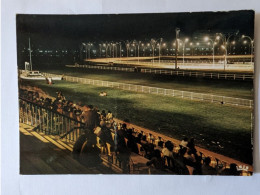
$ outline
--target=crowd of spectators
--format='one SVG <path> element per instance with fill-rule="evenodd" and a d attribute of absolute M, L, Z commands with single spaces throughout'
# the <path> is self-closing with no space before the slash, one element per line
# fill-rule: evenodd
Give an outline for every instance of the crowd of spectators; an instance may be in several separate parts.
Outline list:
<path fill-rule="evenodd" d="M 41 97 L 38 92 L 21 89 L 19 93 L 20 97 L 51 110 L 67 116 L 83 123 L 84 123 L 85 134 L 80 136 L 74 145 L 73 154 L 75 158 L 81 158 L 85 162 L 89 159 L 89 164 L 97 161 L 97 155 L 93 155 L 93 151 L 97 152 L 96 144 L 98 144 L 102 147 L 107 147 L 107 142 L 111 146 L 110 150 L 114 152 L 121 164 L 124 172 L 127 173 L 127 169 L 130 162 L 132 152 L 143 156 L 148 159 L 147 166 L 152 166 L 156 171 L 153 173 L 168 173 L 186 175 L 190 174 L 199 175 L 215 175 L 219 174 L 228 175 L 240 175 L 240 172 L 236 168 L 236 164 L 231 164 L 229 168 L 224 169 L 219 166 L 211 166 L 211 157 L 203 157 L 197 152 L 194 139 L 185 137 L 178 146 L 170 141 L 164 141 L 158 140 L 155 145 L 155 140 L 151 140 L 144 134 L 139 132 L 132 128 L 127 128 L 126 122 L 122 124 L 115 122 L 111 111 L 106 112 L 105 110 L 100 111 L 98 108 L 91 105 L 83 105 L 80 103 L 74 103 L 71 101 L 66 99 L 62 92 L 57 92 L 56 98 Z M 100 138 L 100 143 L 96 143 L 95 134 Z M 87 158 L 88 154 L 92 158 Z M 86 155 L 81 155 L 83 153 Z"/>

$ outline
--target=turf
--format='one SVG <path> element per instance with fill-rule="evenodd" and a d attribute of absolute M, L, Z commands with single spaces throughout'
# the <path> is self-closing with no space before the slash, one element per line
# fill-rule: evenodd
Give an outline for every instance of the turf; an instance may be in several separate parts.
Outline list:
<path fill-rule="evenodd" d="M 178 77 L 163 75 L 159 75 L 139 73 L 133 73 L 117 71 L 101 70 L 90 69 L 82 68 L 71 68 L 65 67 L 62 69 L 50 69 L 46 70 L 42 69 L 42 71 L 57 74 L 62 74 L 84 78 L 94 79 L 101 80 L 119 82 L 149 86 L 187 91 L 210 94 L 227 96 L 232 97 L 248 99 L 253 99 L 253 81 L 238 81 L 216 80 Z"/>
<path fill-rule="evenodd" d="M 253 163 L 252 162 L 251 133 L 251 109 L 205 102 L 187 100 L 164 96 L 139 93 L 110 88 L 106 88 L 63 81 L 56 81 L 54 85 L 48 85 L 41 81 L 35 81 L 30 83 L 39 87 L 54 97 L 57 91 L 62 91 L 66 98 L 74 101 L 86 104 L 91 104 L 99 107 L 99 109 L 111 110 L 116 117 L 123 120 L 127 119 L 132 123 L 155 131 L 174 138 L 181 139 L 186 136 L 195 138 L 197 145 L 218 153 L 223 154 L 249 164 Z M 106 97 L 100 97 L 98 93 L 105 90 L 109 95 Z"/>

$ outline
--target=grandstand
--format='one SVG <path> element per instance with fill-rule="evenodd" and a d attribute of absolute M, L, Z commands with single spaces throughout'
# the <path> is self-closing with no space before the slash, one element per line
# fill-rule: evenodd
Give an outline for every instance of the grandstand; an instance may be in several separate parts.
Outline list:
<path fill-rule="evenodd" d="M 37 147 L 33 147 L 34 155 L 29 155 L 30 151 L 21 150 L 21 174 L 64 173 L 82 173 L 94 174 L 98 173 L 109 174 L 113 173 L 134 174 L 209 174 L 252 175 L 252 166 L 218 154 L 194 146 L 190 140 L 185 146 L 177 140 L 123 121 L 117 119 L 109 115 L 102 115 L 106 112 L 95 110 L 94 106 L 88 106 L 89 109 L 97 112 L 101 121 L 104 120 L 105 125 L 100 123 L 101 129 L 101 135 L 93 134 L 93 130 L 84 128 L 85 124 L 81 116 L 84 112 L 84 105 L 77 105 L 64 97 L 62 93 L 57 93 L 57 97 L 52 97 L 47 95 L 39 89 L 26 86 L 20 86 L 19 98 L 20 112 L 20 130 L 21 148 L 28 147 L 43 145 L 41 148 L 45 148 L 44 144 L 51 145 L 52 150 L 48 150 L 46 155 L 50 158 L 53 156 L 59 157 L 51 162 L 42 159 L 41 155 L 36 155 L 37 151 Z M 86 144 L 92 142 L 92 146 L 85 151 L 82 148 L 77 155 L 77 144 L 79 139 L 85 135 Z M 168 150 L 167 142 L 174 145 L 171 152 L 173 156 L 170 159 L 163 151 Z M 60 156 L 71 164 L 70 169 L 67 163 L 59 160 Z M 161 159 L 164 164 L 161 166 L 157 166 Z M 159 149 L 161 156 L 154 155 Z M 235 163 L 237 167 L 237 170 L 232 169 Z M 40 139 L 32 142 L 33 137 Z M 96 149 L 94 153 L 89 153 L 92 149 Z M 210 158 L 210 165 L 206 164 Z M 209 167 L 214 172 L 209 172 Z M 94 165 L 92 159 L 96 159 Z M 123 146 L 126 150 L 121 150 Z M 74 156 L 79 155 L 79 158 Z M 73 154 L 72 158 L 70 153 Z M 127 156 L 127 158 L 122 157 Z"/>

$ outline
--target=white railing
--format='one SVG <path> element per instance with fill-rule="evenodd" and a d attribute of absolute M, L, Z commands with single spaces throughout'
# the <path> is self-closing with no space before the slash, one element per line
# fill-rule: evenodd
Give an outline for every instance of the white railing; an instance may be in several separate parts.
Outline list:
<path fill-rule="evenodd" d="M 205 72 L 201 72 L 191 71 L 185 70 L 187 71 L 179 70 L 172 70 L 158 69 L 142 68 L 140 69 L 141 73 L 159 74 L 168 75 L 192 77 L 202 77 L 216 79 L 221 79 L 240 80 L 251 80 L 255 77 L 254 76 L 253 74 L 249 74 L 229 73 L 225 73 Z M 73 67 L 88 68 L 93 69 L 108 70 L 112 70 L 129 72 L 133 72 L 138 71 L 134 68 L 124 67 L 120 67 L 101 65 L 82 65 L 72 66 L 66 65 L 69 67 Z"/>
<path fill-rule="evenodd" d="M 224 79 L 241 80 L 252 79 L 254 78 L 253 74 L 244 74 L 226 73 L 219 73 L 201 72 L 187 71 L 169 70 L 151 69 L 141 69 L 141 72 L 144 73 L 148 73 L 168 75 L 182 76 L 197 77 L 213 78 L 218 79 Z"/>
<path fill-rule="evenodd" d="M 134 72 L 135 70 L 135 68 L 123 67 L 108 66 L 98 65 L 78 65 L 74 66 L 66 65 L 68 67 L 72 67 L 87 68 L 92 69 L 107 70 L 112 70 L 121 71 L 130 72 Z"/>
<path fill-rule="evenodd" d="M 63 79 L 70 82 L 76 82 L 86 84 L 94 85 L 98 86 L 115 88 L 132 91 L 144 93 L 154 94 L 161 95 L 176 97 L 185 99 L 196 100 L 211 102 L 224 104 L 228 104 L 238 106 L 253 107 L 253 100 L 239 98 L 222 96 L 209 94 L 198 93 L 187 91 L 183 91 L 171 89 L 161 88 L 146 86 L 131 84 L 116 82 L 97 80 L 68 76 L 63 76 Z M 45 76 L 50 77 L 58 76 L 58 75 L 47 73 L 43 73 Z"/>

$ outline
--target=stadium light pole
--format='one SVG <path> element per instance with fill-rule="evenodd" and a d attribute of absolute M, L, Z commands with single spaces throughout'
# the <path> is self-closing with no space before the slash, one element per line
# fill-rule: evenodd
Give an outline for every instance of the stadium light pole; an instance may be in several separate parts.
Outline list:
<path fill-rule="evenodd" d="M 159 65 L 160 63 L 160 55 L 161 51 L 160 53 L 161 47 L 161 45 L 163 38 L 161 38 L 157 40 L 160 40 L 159 45 L 158 43 L 159 47 Z"/>
<path fill-rule="evenodd" d="M 145 50 L 144 43 L 142 43 L 141 46 L 143 49 L 143 56 L 144 58 Z"/>
<path fill-rule="evenodd" d="M 151 39 L 150 43 L 152 48 L 152 53 L 153 59 L 152 62 L 154 66 L 154 50 L 156 42 L 156 40 L 155 39 Z"/>
<path fill-rule="evenodd" d="M 122 57 L 121 51 L 122 53 L 122 47 L 121 49 L 122 46 L 120 41 L 119 44 L 119 49 L 120 49 L 119 53 L 120 57 L 120 62 L 121 60 L 121 55 Z"/>
<path fill-rule="evenodd" d="M 115 45 L 115 56 L 117 59 L 118 55 L 117 48 L 118 42 L 116 42 Z"/>
<path fill-rule="evenodd" d="M 227 48 L 223 45 L 221 45 L 221 48 L 224 49 L 226 54 L 227 54 Z M 227 63 L 224 63 L 224 72 L 225 70 L 225 64 Z M 226 62 L 226 57 L 225 60 Z"/>
<path fill-rule="evenodd" d="M 30 37 L 29 38 L 29 50 L 30 64 L 30 69 L 32 72 L 32 61 L 31 54 L 32 50 L 31 50 Z"/>
<path fill-rule="evenodd" d="M 108 57 L 108 53 L 107 52 L 109 45 L 110 44 L 106 43 L 102 45 L 105 47 L 106 55 L 106 59 Z"/>
<path fill-rule="evenodd" d="M 109 56 L 111 59 L 112 53 L 112 48 L 113 42 L 112 42 L 110 43 L 109 44 Z"/>
<path fill-rule="evenodd" d="M 114 43 L 113 42 L 112 47 L 113 59 L 115 56 L 115 49 L 116 43 Z"/>
<path fill-rule="evenodd" d="M 125 42 L 124 42 L 126 47 L 127 57 L 128 59 L 128 55 L 129 51 L 128 53 L 130 45 L 130 44 L 128 40 Z"/>
<path fill-rule="evenodd" d="M 90 54 L 90 50 L 93 45 L 92 43 L 89 43 L 87 44 L 88 48 L 89 59 L 91 59 Z"/>
<path fill-rule="evenodd" d="M 188 43 L 189 39 L 188 38 L 185 38 L 184 42 L 183 40 L 183 64 L 184 66 L 184 62 L 185 52 L 185 44 Z"/>
<path fill-rule="evenodd" d="M 138 47 L 138 64 L 140 59 L 139 58 L 139 53 L 141 41 L 139 41 L 137 45 Z"/>
<path fill-rule="evenodd" d="M 197 49 L 199 51 L 199 48 L 200 43 L 198 42 L 196 43 Z M 197 51 L 197 56 L 199 53 L 199 52 L 198 53 Z"/>
<path fill-rule="evenodd" d="M 100 48 L 99 55 L 101 59 L 101 54 L 102 46 L 103 45 L 99 44 L 99 50 Z"/>
<path fill-rule="evenodd" d="M 177 63 L 178 59 L 178 42 L 180 29 L 178 28 L 175 29 L 176 34 L 175 47 L 175 69 L 179 68 L 178 67 L 177 65 L 178 61 Z"/>
<path fill-rule="evenodd" d="M 225 67 L 227 64 L 227 59 L 228 55 L 227 46 L 230 38 L 233 36 L 237 35 L 239 32 L 238 30 L 237 32 L 233 33 L 228 36 L 224 35 L 221 33 L 216 33 L 217 36 L 216 37 L 217 41 L 218 40 L 222 39 L 222 43 L 225 49 L 224 62 L 224 69 L 225 71 Z M 222 45 L 221 47 L 223 48 Z"/>
<path fill-rule="evenodd" d="M 194 53 L 194 50 L 193 43 L 191 41 L 189 45 L 190 45 L 192 49 L 191 52 L 192 50 L 191 54 L 193 57 Z"/>
<path fill-rule="evenodd" d="M 215 42 L 207 36 L 205 38 L 204 36 L 204 41 L 208 42 L 208 41 L 212 42 L 213 56 L 213 68 L 215 65 L 214 54 L 214 50 Z"/>
<path fill-rule="evenodd" d="M 87 44 L 86 43 L 82 43 L 83 46 L 85 47 L 86 59 L 88 59 L 88 55 L 87 50 L 88 52 L 87 48 Z"/>
<path fill-rule="evenodd" d="M 242 34 L 242 39 L 247 38 L 250 40 L 251 46 L 251 65 L 253 65 L 253 59 L 252 61 L 253 57 L 253 52 L 254 46 L 254 42 L 251 37 L 243 35 Z"/>
<path fill-rule="evenodd" d="M 137 44 L 136 43 L 138 42 L 134 41 L 133 40 L 132 46 L 134 47 L 135 51 L 134 57 L 135 56 L 136 58 L 136 48 Z"/>

